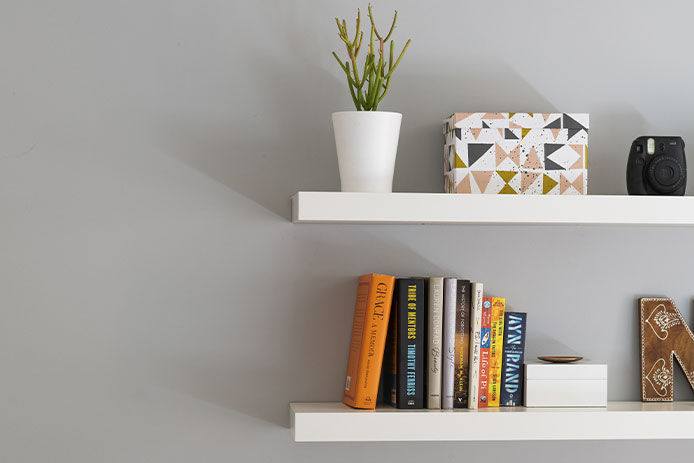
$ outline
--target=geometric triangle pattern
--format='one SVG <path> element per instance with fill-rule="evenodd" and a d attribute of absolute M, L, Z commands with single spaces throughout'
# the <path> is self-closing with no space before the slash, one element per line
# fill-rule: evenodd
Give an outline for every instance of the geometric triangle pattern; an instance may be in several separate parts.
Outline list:
<path fill-rule="evenodd" d="M 520 146 L 517 146 L 507 153 L 498 143 L 495 144 L 496 166 L 499 167 L 503 164 L 507 164 L 513 168 L 517 168 L 520 164 Z M 503 162 L 510 159 L 510 164 Z"/>
<path fill-rule="evenodd" d="M 540 188 L 540 182 L 537 180 L 541 178 L 542 172 L 537 172 L 527 171 L 522 173 L 521 182 L 521 194 L 526 194 L 529 188 L 534 187 L 535 189 Z"/>
<path fill-rule="evenodd" d="M 456 152 L 455 157 L 455 168 L 465 168 L 467 167 L 460 157 L 459 157 Z"/>
<path fill-rule="evenodd" d="M 472 171 L 470 172 L 473 177 L 478 188 L 480 193 L 484 193 L 495 171 Z"/>
<path fill-rule="evenodd" d="M 545 144 L 545 169 L 550 170 L 569 169 L 580 157 L 576 149 L 571 146 L 573 145 L 567 145 Z M 546 149 L 551 146 L 551 150 Z"/>
<path fill-rule="evenodd" d="M 571 113 L 456 113 L 444 121 L 444 190 L 449 193 L 520 194 L 549 194 L 554 195 L 587 194 L 587 150 L 589 123 L 589 114 Z"/>
<path fill-rule="evenodd" d="M 517 194 L 517 193 L 512 187 L 507 184 L 502 187 L 502 188 L 499 192 L 499 194 Z"/>
<path fill-rule="evenodd" d="M 560 129 L 561 127 L 561 116 L 553 121 L 544 126 L 546 127 L 544 128 L 553 129 Z"/>
<path fill-rule="evenodd" d="M 550 159 L 546 157 L 544 162 L 546 171 L 547 170 L 563 170 L 564 168 Z"/>
<path fill-rule="evenodd" d="M 518 186 L 518 181 L 516 180 L 519 176 L 519 171 L 496 171 L 497 176 L 503 181 L 503 185 L 497 194 L 518 194 L 517 188 Z M 513 187 L 516 186 L 516 188 Z"/>
<path fill-rule="evenodd" d="M 470 175 L 468 174 L 460 181 L 456 187 L 456 193 L 469 193 L 473 192 L 471 190 Z"/>
<path fill-rule="evenodd" d="M 547 194 L 554 189 L 558 183 L 558 182 L 548 175 L 547 174 L 543 174 L 543 194 Z"/>
<path fill-rule="evenodd" d="M 537 153 L 537 152 L 533 146 L 529 152 L 524 163 L 522 165 L 523 168 L 529 170 L 542 170 L 543 166 Z"/>
<path fill-rule="evenodd" d="M 471 166 L 473 165 L 493 147 L 494 145 L 490 143 L 486 144 L 478 143 L 470 143 L 467 145 L 468 159 L 468 165 Z"/>
<path fill-rule="evenodd" d="M 516 171 L 497 171 L 497 174 L 501 177 L 505 184 L 507 184 L 519 173 Z"/>
<path fill-rule="evenodd" d="M 578 119 L 583 119 L 583 115 L 574 115 L 574 116 L 567 114 L 562 114 L 562 124 L 563 128 L 572 129 L 579 129 L 588 130 L 583 125 Z"/>
<path fill-rule="evenodd" d="M 567 133 L 567 137 L 569 141 L 570 140 L 577 134 L 583 130 L 584 129 L 573 128 L 569 128 Z"/>
<path fill-rule="evenodd" d="M 566 191 L 571 188 L 575 189 L 577 192 L 581 190 L 583 185 L 583 174 L 581 173 L 572 181 L 563 174 L 560 173 L 560 194 L 565 194 Z"/>

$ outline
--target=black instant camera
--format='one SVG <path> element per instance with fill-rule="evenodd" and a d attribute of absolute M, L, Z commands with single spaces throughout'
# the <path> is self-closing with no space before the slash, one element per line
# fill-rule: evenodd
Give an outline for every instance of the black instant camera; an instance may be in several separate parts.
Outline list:
<path fill-rule="evenodd" d="M 681 196 L 685 194 L 686 182 L 686 162 L 684 149 L 685 143 L 681 137 L 655 137 L 643 136 L 636 139 L 632 144 L 628 159 L 626 177 L 628 194 L 633 195 L 664 195 Z"/>

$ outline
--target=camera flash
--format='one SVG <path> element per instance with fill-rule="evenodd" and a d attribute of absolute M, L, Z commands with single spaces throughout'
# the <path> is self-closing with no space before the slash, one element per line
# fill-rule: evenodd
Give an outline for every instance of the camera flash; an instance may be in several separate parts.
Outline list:
<path fill-rule="evenodd" d="M 647 152 L 649 155 L 653 155 L 655 152 L 655 142 L 653 138 L 648 138 L 647 143 Z"/>

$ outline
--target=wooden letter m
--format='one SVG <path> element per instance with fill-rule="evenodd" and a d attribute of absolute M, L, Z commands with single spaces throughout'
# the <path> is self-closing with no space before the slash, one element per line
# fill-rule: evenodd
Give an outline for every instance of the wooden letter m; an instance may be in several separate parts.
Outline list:
<path fill-rule="evenodd" d="M 694 389 L 694 336 L 671 299 L 667 298 L 641 298 L 640 303 L 641 384 L 642 401 L 673 401 L 673 392 L 674 357 L 678 361 L 690 384 Z"/>

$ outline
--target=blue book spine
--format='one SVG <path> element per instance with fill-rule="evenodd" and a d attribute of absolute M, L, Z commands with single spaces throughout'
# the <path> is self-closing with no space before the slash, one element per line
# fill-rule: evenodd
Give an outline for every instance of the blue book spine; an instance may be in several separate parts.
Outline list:
<path fill-rule="evenodd" d="M 504 322 L 505 326 L 502 369 L 500 404 L 502 406 L 518 406 L 523 405 L 524 365 L 524 358 L 527 314 L 518 312 L 506 312 Z"/>

